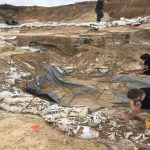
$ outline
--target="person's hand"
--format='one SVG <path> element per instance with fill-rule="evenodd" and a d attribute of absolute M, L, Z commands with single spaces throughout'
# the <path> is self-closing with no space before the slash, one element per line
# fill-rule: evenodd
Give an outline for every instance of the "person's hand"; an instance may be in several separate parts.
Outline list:
<path fill-rule="evenodd" d="M 140 109 L 135 106 L 130 108 L 133 109 L 131 110 L 135 113 L 140 113 Z"/>
<path fill-rule="evenodd" d="M 140 109 L 136 106 L 136 101 L 130 100 L 130 107 L 132 111 L 132 112 L 138 114 L 136 113 L 140 113 Z"/>
<path fill-rule="evenodd" d="M 135 115 L 131 114 L 132 115 L 126 114 L 121 114 L 123 115 L 115 116 L 116 120 L 117 119 L 127 122 L 130 120 L 134 119 Z"/>

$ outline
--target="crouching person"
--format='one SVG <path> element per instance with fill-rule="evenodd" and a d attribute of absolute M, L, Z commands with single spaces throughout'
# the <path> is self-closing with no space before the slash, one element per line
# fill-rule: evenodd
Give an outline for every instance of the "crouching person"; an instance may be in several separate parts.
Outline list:
<path fill-rule="evenodd" d="M 133 113 L 136 114 L 142 112 L 140 111 L 144 111 L 150 113 L 150 88 L 142 88 L 140 89 L 131 89 L 128 91 L 127 96 L 130 100 L 130 107 Z M 137 106 L 137 103 L 140 103 L 140 107 Z"/>
<path fill-rule="evenodd" d="M 145 112 L 150 113 L 150 88 L 143 88 L 139 89 L 130 89 L 127 94 L 127 96 L 130 100 L 130 105 L 131 111 L 127 114 L 123 114 L 119 116 L 117 116 L 117 118 L 122 120 L 127 121 L 131 120 L 136 119 L 137 114 L 142 113 L 140 112 Z"/>

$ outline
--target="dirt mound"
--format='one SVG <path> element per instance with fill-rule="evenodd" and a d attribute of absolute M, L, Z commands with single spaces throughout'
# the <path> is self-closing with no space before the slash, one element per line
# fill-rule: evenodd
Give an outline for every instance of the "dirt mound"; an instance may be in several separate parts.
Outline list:
<path fill-rule="evenodd" d="M 106 12 L 107 10 L 112 18 L 117 18 L 117 19 L 121 17 L 125 17 L 130 18 L 141 16 L 149 16 L 150 14 L 150 1 L 148 0 L 126 0 L 122 1 L 118 0 L 112 0 L 114 1 L 110 1 L 108 7 L 107 5 Z"/>
<path fill-rule="evenodd" d="M 80 22 L 87 21 L 95 21 L 96 17 L 95 12 L 95 8 L 96 2 L 81 2 L 83 3 L 78 3 L 65 6 L 55 7 L 39 7 L 35 6 L 29 7 L 19 7 L 8 5 L 1 5 L 0 8 L 0 21 L 3 22 L 10 19 L 14 19 L 20 21 L 18 22 L 37 21 L 70 21 L 76 21 Z M 106 7 L 106 12 L 110 14 L 111 17 L 117 19 L 121 17 L 129 17 L 129 18 L 141 16 L 145 16 L 150 15 L 149 11 L 150 9 L 150 1 L 148 0 L 143 0 L 142 2 L 139 0 L 128 0 L 122 1 L 118 0 L 114 0 L 109 2 L 109 3 Z"/>
<path fill-rule="evenodd" d="M 1 5 L 0 8 L 0 13 L 1 17 L 0 20 L 2 21 L 12 18 L 21 21 L 30 21 L 34 20 L 45 21 L 60 21 L 64 20 L 67 21 L 75 19 L 81 16 L 81 14 L 86 14 L 87 12 L 91 12 L 94 10 L 95 4 L 94 2 L 86 2 L 82 3 L 78 3 L 74 5 L 63 6 L 59 7 L 55 7 L 51 8 L 47 7 L 39 7 L 35 6 L 31 7 L 19 7 L 8 5 Z"/>

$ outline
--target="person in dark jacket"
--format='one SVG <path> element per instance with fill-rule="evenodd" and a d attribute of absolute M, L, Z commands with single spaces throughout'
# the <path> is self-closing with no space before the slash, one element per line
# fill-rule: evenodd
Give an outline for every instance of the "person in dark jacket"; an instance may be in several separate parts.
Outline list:
<path fill-rule="evenodd" d="M 140 56 L 140 58 L 144 61 L 144 65 L 143 74 L 148 75 L 150 75 L 150 54 L 146 53 Z"/>
<path fill-rule="evenodd" d="M 139 110 L 145 110 L 143 111 L 148 110 L 149 110 L 150 113 L 150 88 L 142 88 L 140 89 L 130 89 L 127 94 L 127 96 L 130 100 L 130 107 L 133 112 L 138 113 L 141 111 Z M 138 106 L 137 108 L 137 104 L 136 106 L 137 102 L 140 102 L 141 104 L 140 109 Z"/>
<path fill-rule="evenodd" d="M 125 121 L 132 120 L 132 119 L 136 119 L 137 114 L 144 112 L 150 113 L 150 88 L 148 87 L 144 88 L 136 89 L 130 89 L 127 94 L 127 97 L 131 100 L 129 101 L 130 107 L 131 109 L 130 114 L 124 114 L 117 116 L 117 118 Z"/>
<path fill-rule="evenodd" d="M 103 11 L 104 3 L 107 3 L 107 0 L 98 0 L 96 4 L 95 13 L 96 11 L 97 17 L 97 22 L 100 22 L 101 20 L 104 16 Z"/>

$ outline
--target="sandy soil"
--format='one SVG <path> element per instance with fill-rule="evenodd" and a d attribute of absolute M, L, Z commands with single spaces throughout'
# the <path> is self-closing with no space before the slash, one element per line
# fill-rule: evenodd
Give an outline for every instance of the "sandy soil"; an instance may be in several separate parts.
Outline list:
<path fill-rule="evenodd" d="M 64 139 L 68 136 L 67 135 L 58 130 L 54 127 L 51 126 L 45 122 L 40 117 L 28 115 L 20 115 L 8 113 L 1 111 L 0 112 L 0 135 L 1 139 L 0 144 L 0 149 L 3 150 L 51 150 L 49 149 L 58 150 L 73 150 L 71 149 L 78 150 L 86 150 L 84 149 L 91 150 L 98 150 L 96 149 L 103 150 L 109 150 L 108 146 L 105 145 L 99 141 L 100 142 L 93 140 L 81 140 L 74 137 L 69 137 L 66 143 L 64 143 Z M 35 130 L 34 126 L 36 126 Z"/>

